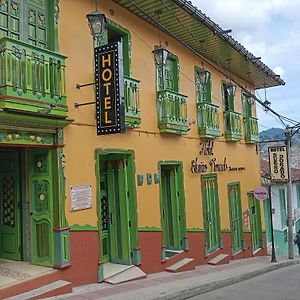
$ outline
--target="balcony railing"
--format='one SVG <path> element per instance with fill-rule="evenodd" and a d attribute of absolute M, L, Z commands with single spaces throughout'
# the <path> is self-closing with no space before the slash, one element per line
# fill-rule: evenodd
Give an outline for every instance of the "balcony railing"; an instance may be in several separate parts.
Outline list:
<path fill-rule="evenodd" d="M 141 122 L 140 109 L 140 89 L 139 87 L 140 81 L 124 76 L 124 83 L 125 105 L 125 123 L 127 127 L 139 127 Z"/>
<path fill-rule="evenodd" d="M 24 111 L 64 117 L 67 113 L 65 79 L 65 57 L 59 54 L 7 37 L 0 38 L 0 108 L 5 108 L 13 110 Z"/>
<path fill-rule="evenodd" d="M 219 110 L 219 106 L 209 103 L 203 102 L 199 102 L 198 104 L 197 102 L 198 120 L 198 131 L 200 138 L 215 138 L 220 136 L 221 135 L 220 131 Z"/>
<path fill-rule="evenodd" d="M 157 99 L 158 119 L 160 132 L 163 133 L 186 134 L 188 130 L 187 109 L 187 96 L 180 94 L 176 92 L 167 90 L 157 91 Z"/>
<path fill-rule="evenodd" d="M 248 143 L 255 143 L 259 141 L 259 137 L 258 122 L 257 118 L 253 117 L 244 117 L 244 130 L 245 142 Z"/>
<path fill-rule="evenodd" d="M 224 125 L 225 139 L 228 141 L 237 141 L 241 140 L 242 136 L 241 127 L 241 114 L 237 112 L 229 111 L 224 111 Z"/>

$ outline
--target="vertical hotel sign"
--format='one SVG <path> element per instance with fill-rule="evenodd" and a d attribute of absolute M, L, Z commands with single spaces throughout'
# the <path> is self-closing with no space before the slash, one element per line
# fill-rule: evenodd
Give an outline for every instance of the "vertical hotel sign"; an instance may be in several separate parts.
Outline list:
<path fill-rule="evenodd" d="M 101 135 L 119 133 L 125 132 L 125 121 L 124 98 L 124 89 L 123 66 L 122 44 L 119 42 L 115 42 L 95 48 L 95 72 L 96 94 L 96 104 L 97 126 L 97 135 Z"/>
<path fill-rule="evenodd" d="M 272 183 L 273 182 L 285 182 L 289 180 L 288 160 L 287 159 L 287 147 L 285 146 L 274 146 L 269 148 L 268 147 L 271 178 Z"/>

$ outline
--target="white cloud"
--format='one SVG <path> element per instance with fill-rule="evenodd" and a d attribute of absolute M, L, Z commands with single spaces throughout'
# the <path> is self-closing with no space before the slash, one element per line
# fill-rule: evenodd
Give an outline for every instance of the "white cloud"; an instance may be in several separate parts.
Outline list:
<path fill-rule="evenodd" d="M 280 66 L 275 66 L 273 69 L 276 75 L 277 74 L 281 76 L 284 75 L 284 69 Z"/>

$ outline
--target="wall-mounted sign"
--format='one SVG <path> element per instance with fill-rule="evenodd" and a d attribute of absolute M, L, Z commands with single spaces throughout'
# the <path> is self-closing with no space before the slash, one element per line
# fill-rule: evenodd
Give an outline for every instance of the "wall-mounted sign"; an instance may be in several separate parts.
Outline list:
<path fill-rule="evenodd" d="M 245 231 L 249 229 L 249 209 L 245 209 L 247 210 L 243 211 L 243 228 Z"/>
<path fill-rule="evenodd" d="M 89 184 L 85 185 L 72 186 L 70 187 L 71 199 L 71 211 L 75 211 L 85 209 L 91 208 L 92 206 L 92 186 Z"/>
<path fill-rule="evenodd" d="M 222 161 L 218 161 L 217 158 L 214 157 L 210 159 L 209 163 L 203 162 L 204 161 L 199 161 L 197 157 L 195 159 L 191 161 L 191 172 L 194 173 L 207 173 L 207 172 L 211 173 L 229 171 L 229 172 L 236 171 L 241 171 L 245 170 L 245 167 L 241 166 L 235 167 L 237 166 L 232 166 L 228 165 L 226 156 Z"/>
<path fill-rule="evenodd" d="M 273 146 L 268 148 L 269 158 L 270 167 L 271 179 L 272 182 L 285 182 L 289 180 L 288 162 L 287 159 L 287 147 L 285 146 Z"/>
<path fill-rule="evenodd" d="M 213 153 L 214 141 L 212 140 L 204 140 L 200 142 L 201 151 L 200 149 L 199 153 L 201 155 L 213 155 Z"/>
<path fill-rule="evenodd" d="M 125 119 L 124 96 L 124 86 L 123 65 L 122 44 L 119 42 L 115 42 L 95 48 L 95 74 L 96 96 L 97 131 L 97 135 L 121 133 L 125 132 Z"/>
<path fill-rule="evenodd" d="M 254 197 L 258 200 L 262 200 L 260 201 L 266 200 L 269 196 L 268 190 L 264 187 L 259 187 L 254 190 Z"/>

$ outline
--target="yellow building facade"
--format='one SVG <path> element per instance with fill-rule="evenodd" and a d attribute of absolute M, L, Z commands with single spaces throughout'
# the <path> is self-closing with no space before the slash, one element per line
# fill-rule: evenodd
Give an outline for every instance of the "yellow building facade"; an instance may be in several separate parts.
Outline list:
<path fill-rule="evenodd" d="M 48 43 L 36 38 L 36 45 L 32 46 L 33 29 L 29 27 L 29 37 L 17 42 L 8 34 L 8 42 L 33 51 L 34 66 L 43 65 L 45 56 L 50 63 L 39 72 L 33 66 L 32 71 L 37 79 L 53 87 L 53 91 L 36 84 L 37 88 L 24 104 L 24 85 L 12 84 L 13 95 L 5 95 L 1 113 L 6 121 L 0 124 L 0 165 L 3 178 L 11 172 L 5 161 L 20 161 L 23 179 L 20 190 L 22 205 L 19 234 L 6 222 L 0 224 L 0 237 L 10 231 L 12 247 L 22 249 L 22 253 L 11 258 L 9 248 L 0 244 L 0 257 L 29 261 L 34 264 L 54 267 L 60 270 L 63 277 L 75 284 L 103 281 L 109 264 L 136 265 L 147 274 L 162 271 L 186 257 L 191 258 L 188 268 L 207 263 L 224 253 L 223 261 L 267 254 L 262 222 L 261 204 L 253 197 L 253 190 L 260 186 L 260 169 L 258 148 L 258 126 L 256 113 L 254 90 L 284 84 L 283 80 L 189 2 L 178 0 L 139 1 L 135 0 L 102 0 L 97 7 L 107 19 L 100 35 L 92 37 L 85 16 L 95 9 L 95 1 L 67 0 L 57 1 L 53 7 L 46 0 L 32 5 L 38 9 L 49 8 Z M 44 36 L 43 26 L 36 28 L 39 37 Z M 121 125 L 116 130 L 113 124 L 118 118 Z M 19 67 L 20 80 L 26 78 Z M 25 9 L 28 1 L 20 1 Z M 15 237 L 21 235 L 19 243 Z"/>
<path fill-rule="evenodd" d="M 95 105 L 77 106 L 95 99 L 95 90 L 92 86 L 76 89 L 76 84 L 93 82 L 94 70 L 93 46 L 84 15 L 93 9 L 93 3 L 78 1 L 62 1 L 61 6 L 60 35 L 61 52 L 68 56 L 67 65 L 67 92 L 69 99 L 69 118 L 74 120 L 65 130 L 65 144 L 67 189 L 66 216 L 72 232 L 85 244 L 84 230 L 92 230 L 100 238 L 99 261 L 101 268 L 108 261 L 119 263 L 135 263 L 147 272 L 163 270 L 165 262 L 172 256 L 185 251 L 186 255 L 194 258 L 197 263 L 203 263 L 220 253 L 227 253 L 230 258 L 250 256 L 257 252 L 265 254 L 261 224 L 260 207 L 253 198 L 251 192 L 260 185 L 259 166 L 259 157 L 256 145 L 258 133 L 254 102 L 251 96 L 258 85 L 250 71 L 247 80 L 233 73 L 244 65 L 237 66 L 234 50 L 220 49 L 219 56 L 227 56 L 228 68 L 219 66 L 213 55 L 211 60 L 185 45 L 121 6 L 129 5 L 131 1 L 107 1 L 101 3 L 101 10 L 108 19 L 106 34 L 102 35 L 100 43 L 105 44 L 118 37 L 123 42 L 124 60 L 130 65 L 128 71 L 124 61 L 124 75 L 132 80 L 131 96 L 125 99 L 135 110 L 136 123 L 127 122 L 125 134 L 96 135 Z M 86 210 L 72 211 L 71 204 L 70 186 L 91 185 L 92 207 Z M 144 2 L 143 7 L 135 8 L 146 17 L 150 14 L 155 22 L 162 24 L 171 12 L 162 4 L 156 9 Z M 159 103 L 159 91 L 172 102 L 177 97 L 184 108 L 178 108 L 184 114 L 173 118 L 173 107 Z M 101 203 L 101 198 L 117 197 L 115 205 L 120 201 L 128 202 L 123 208 L 104 208 L 106 204 Z M 169 63 L 157 62 L 153 51 L 156 46 L 159 58 L 160 45 L 167 50 Z M 164 76 L 176 77 L 176 88 L 167 82 L 161 89 L 160 67 Z M 136 239 L 133 235 L 138 236 L 135 244 L 129 245 L 116 232 L 121 229 L 130 232 L 126 239 Z M 105 217 L 107 222 L 120 222 L 113 236 L 107 223 L 101 230 Z M 122 180 L 120 172 L 128 172 L 120 163 L 128 166 L 128 159 L 132 165 L 132 173 Z M 121 214 L 131 209 L 125 221 L 113 219 L 112 214 Z M 127 254 L 110 253 L 114 247 L 129 247 Z M 201 94 L 201 88 L 205 90 L 205 76 L 209 78 L 209 96 Z M 109 192 L 109 187 L 99 186 L 113 184 L 124 185 L 121 190 L 115 187 Z M 136 233 L 126 226 L 126 222 L 136 222 Z M 162 122 L 159 113 L 163 109 L 169 119 Z M 173 2 L 172 13 L 182 13 Z M 132 195 L 116 196 L 120 191 Z M 70 27 L 72 17 L 76 19 L 76 24 Z M 111 244 L 115 238 L 119 239 L 115 246 Z M 245 62 L 254 64 L 251 60 L 244 58 Z M 208 103 L 209 108 L 202 105 L 202 101 Z M 71 34 L 71 30 L 75 30 L 77 34 Z M 126 48 L 126 38 L 130 39 Z M 231 88 L 236 89 L 231 96 Z M 167 74 L 171 70 L 175 75 Z M 128 88 L 125 83 L 125 95 Z M 184 27 L 178 22 L 177 27 Z M 103 242 L 107 248 L 103 250 Z M 125 114 L 133 113 L 128 110 Z"/>

